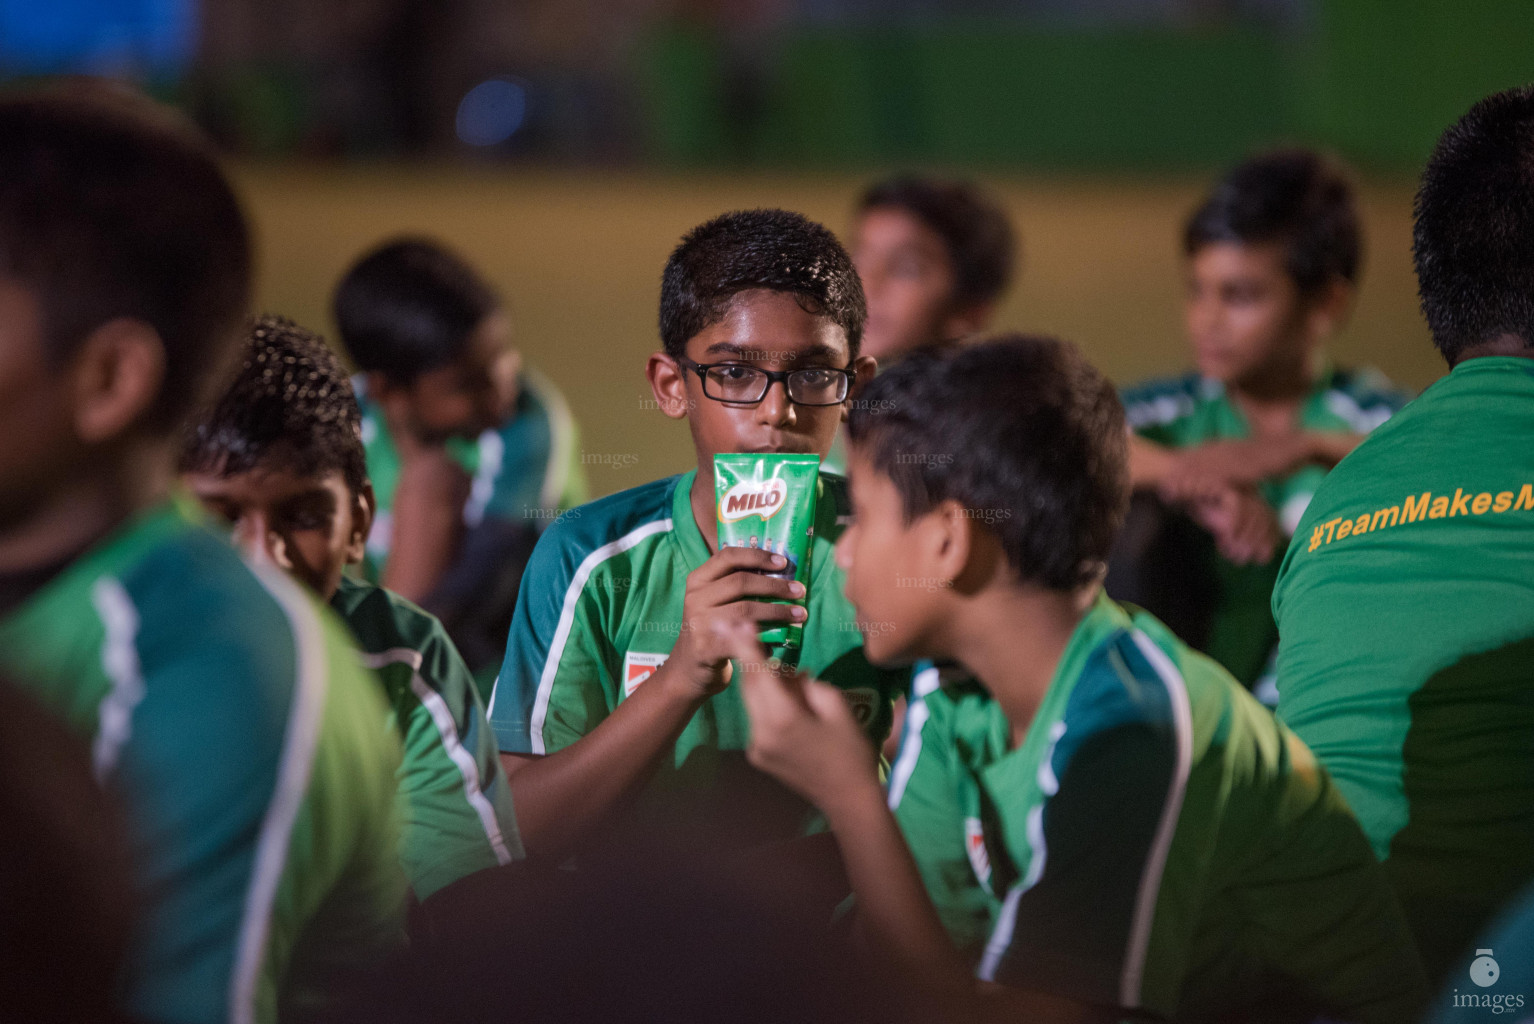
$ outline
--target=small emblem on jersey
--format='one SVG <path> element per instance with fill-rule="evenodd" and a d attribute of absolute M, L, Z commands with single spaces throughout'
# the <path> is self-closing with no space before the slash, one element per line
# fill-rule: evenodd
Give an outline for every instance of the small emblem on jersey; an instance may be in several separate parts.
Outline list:
<path fill-rule="evenodd" d="M 984 833 L 981 821 L 975 817 L 967 817 L 964 822 L 965 832 L 965 848 L 973 870 L 977 879 L 986 892 L 990 893 L 991 866 L 985 842 Z"/>
<path fill-rule="evenodd" d="M 628 697 L 667 660 L 668 655 L 643 652 L 628 651 L 625 655 L 624 666 L 624 698 Z"/>
<path fill-rule="evenodd" d="M 855 719 L 861 726 L 866 726 L 871 722 L 878 705 L 878 695 L 875 690 L 867 688 L 850 688 L 842 691 L 842 695 L 852 710 Z"/>

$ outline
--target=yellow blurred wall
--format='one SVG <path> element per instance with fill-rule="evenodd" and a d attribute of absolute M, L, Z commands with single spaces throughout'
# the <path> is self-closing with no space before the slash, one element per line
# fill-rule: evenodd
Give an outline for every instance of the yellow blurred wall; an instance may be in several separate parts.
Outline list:
<path fill-rule="evenodd" d="M 304 169 L 247 166 L 235 170 L 256 225 L 260 264 L 257 300 L 260 310 L 281 313 L 335 337 L 328 296 L 339 275 L 364 248 L 392 234 L 429 233 L 460 249 L 511 301 L 525 358 L 559 383 L 579 420 L 592 490 L 596 496 L 686 469 L 694 462 L 686 427 L 652 409 L 642 368 L 657 344 L 658 279 L 666 257 L 683 232 L 720 211 L 757 206 L 781 206 L 801 211 L 843 234 L 862 177 L 674 177 L 420 168 Z M 1178 243 L 1181 220 L 1201 195 L 1199 181 L 989 180 L 1014 215 L 1023 240 L 1022 276 L 1000 310 L 996 326 L 1052 333 L 1076 342 L 1119 384 L 1182 370 L 1187 362 L 1180 328 L 1181 266 Z M 1344 364 L 1371 363 L 1413 390 L 1425 386 L 1444 371 L 1418 312 L 1410 258 L 1410 184 L 1367 185 L 1362 192 L 1368 248 L 1356 315 L 1332 351 Z"/>

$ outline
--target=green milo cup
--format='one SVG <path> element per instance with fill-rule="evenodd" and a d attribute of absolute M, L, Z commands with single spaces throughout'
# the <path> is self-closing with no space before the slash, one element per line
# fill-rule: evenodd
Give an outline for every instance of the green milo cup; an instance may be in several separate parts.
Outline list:
<path fill-rule="evenodd" d="M 757 547 L 787 558 L 785 569 L 766 574 L 803 583 L 807 598 L 810 578 L 810 559 L 820 458 L 816 455 L 784 454 L 715 454 L 714 463 L 718 547 Z M 770 627 L 759 635 L 773 657 L 796 665 L 802 640 L 802 624 L 793 623 Z M 806 605 L 806 599 L 773 603 Z"/>

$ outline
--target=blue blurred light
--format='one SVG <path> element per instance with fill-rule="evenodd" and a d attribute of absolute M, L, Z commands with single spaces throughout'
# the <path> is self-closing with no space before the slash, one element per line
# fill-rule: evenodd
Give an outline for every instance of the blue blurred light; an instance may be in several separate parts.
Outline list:
<path fill-rule="evenodd" d="M 483 147 L 495 145 L 506 140 L 520 128 L 525 119 L 527 107 L 527 91 L 524 83 L 508 78 L 493 78 L 477 85 L 464 96 L 458 108 L 456 119 L 456 127 L 458 138 L 466 144 Z"/>

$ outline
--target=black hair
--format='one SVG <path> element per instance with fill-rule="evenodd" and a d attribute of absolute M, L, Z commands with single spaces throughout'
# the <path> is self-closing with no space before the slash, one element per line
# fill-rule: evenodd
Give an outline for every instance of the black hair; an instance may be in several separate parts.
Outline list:
<path fill-rule="evenodd" d="M 856 359 L 867 316 L 866 303 L 860 280 L 845 249 L 828 229 L 796 213 L 771 208 L 726 213 L 688 232 L 670 256 L 662 276 L 659 327 L 665 352 L 674 358 L 684 357 L 687 341 L 724 318 L 735 294 L 755 288 L 791 293 L 805 310 L 827 318 L 845 331 L 851 356 Z"/>
<path fill-rule="evenodd" d="M 54 365 L 62 365 L 95 329 L 116 318 L 132 318 L 153 327 L 164 347 L 164 381 L 144 424 L 167 431 L 200 399 L 219 372 L 248 304 L 252 257 L 247 226 L 236 197 L 204 140 L 170 111 L 121 87 L 75 82 L 63 87 L 0 98 L 0 274 L 24 286 L 41 306 L 45 342 Z"/>
<path fill-rule="evenodd" d="M 252 321 L 240 363 L 231 380 L 202 417 L 188 426 L 180 463 L 182 472 L 204 472 L 228 476 L 277 465 L 308 477 L 340 471 L 355 495 L 369 484 L 361 435 L 361 415 L 350 381 L 337 356 L 320 337 L 283 318 L 265 315 Z"/>
<path fill-rule="evenodd" d="M 1413 250 L 1421 307 L 1437 347 L 1452 367 L 1466 348 L 1508 333 L 1521 338 L 1526 346 L 1534 346 L 1534 86 L 1494 94 L 1477 103 L 1441 136 L 1428 162 L 1416 197 Z"/>
<path fill-rule="evenodd" d="M 463 353 L 474 330 L 491 314 L 504 307 L 499 297 L 477 272 L 449 249 L 429 239 L 399 238 L 380 245 L 359 259 L 338 284 L 332 306 L 342 345 L 358 369 L 378 372 L 397 384 L 409 384 L 421 375 L 450 363 Z"/>
<path fill-rule="evenodd" d="M 1008 288 L 1015 271 L 1017 242 L 1008 215 L 995 199 L 971 182 L 910 175 L 901 175 L 874 184 L 862 195 L 857 208 L 860 215 L 875 209 L 894 209 L 908 214 L 937 234 L 945 244 L 955 272 L 957 300 L 962 303 L 987 303 L 995 300 Z"/>
<path fill-rule="evenodd" d="M 1336 163 L 1311 150 L 1291 149 L 1256 155 L 1230 170 L 1186 222 L 1183 240 L 1184 254 L 1190 257 L 1207 245 L 1224 242 L 1251 245 L 1276 243 L 1282 246 L 1284 268 L 1303 295 L 1313 295 L 1335 280 L 1357 282 L 1362 258 L 1362 233 L 1352 185 Z"/>
<path fill-rule="evenodd" d="M 907 523 L 946 500 L 956 500 L 998 535 L 1008 560 L 1022 581 L 1055 590 L 1071 590 L 1099 576 L 1125 512 L 1129 490 L 1124 412 L 1112 384 L 1071 345 L 1051 338 L 1007 333 L 965 348 L 919 350 L 871 380 L 849 420 L 849 440 L 898 488 Z"/>

